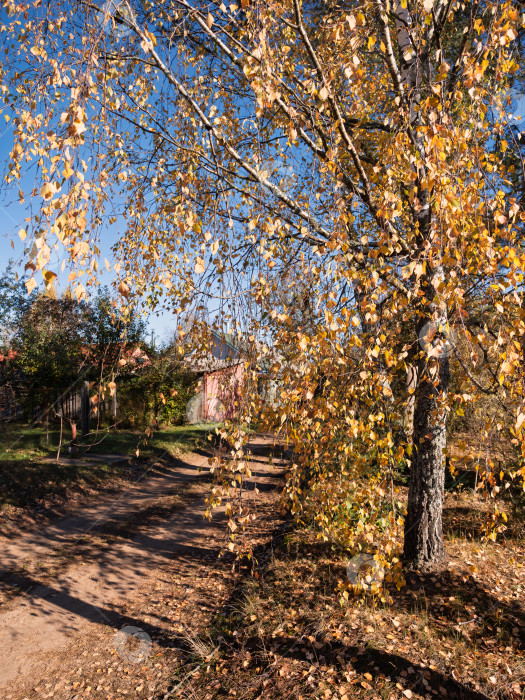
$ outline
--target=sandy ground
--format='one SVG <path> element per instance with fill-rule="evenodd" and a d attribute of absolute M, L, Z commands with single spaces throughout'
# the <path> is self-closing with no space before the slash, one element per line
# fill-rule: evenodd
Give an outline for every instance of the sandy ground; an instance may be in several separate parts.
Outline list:
<path fill-rule="evenodd" d="M 107 633 L 110 628 L 113 634 L 127 624 L 133 625 L 133 620 L 122 619 L 122 602 L 147 588 L 166 564 L 192 548 L 216 550 L 217 531 L 204 517 L 205 484 L 200 485 L 201 491 L 190 504 L 177 509 L 159 523 L 139 528 L 136 534 L 109 547 L 103 545 L 84 562 L 78 555 L 43 585 L 33 573 L 59 550 L 78 542 L 87 532 L 96 533 L 108 520 L 125 522 L 130 528 L 149 504 L 173 493 L 175 489 L 183 490 L 197 479 L 209 470 L 208 456 L 190 453 L 181 460 L 125 490 L 68 516 L 38 532 L 30 532 L 8 540 L 0 540 L 1 587 L 17 594 L 0 609 L 0 697 L 20 698 L 67 662 L 68 667 L 75 663 L 75 654 L 85 647 L 81 641 L 89 638 L 91 647 L 100 643 L 102 649 L 107 647 Z M 262 491 L 275 483 L 277 474 L 267 461 L 272 439 L 256 435 L 249 446 L 254 451 L 253 476 L 248 488 L 258 487 Z M 273 459 L 277 468 L 283 464 L 282 460 Z M 71 697 L 59 694 L 52 697 Z"/>

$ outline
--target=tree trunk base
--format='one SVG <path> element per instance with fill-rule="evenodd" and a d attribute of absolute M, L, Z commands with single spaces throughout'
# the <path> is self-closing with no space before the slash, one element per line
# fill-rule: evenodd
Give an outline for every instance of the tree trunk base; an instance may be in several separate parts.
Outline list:
<path fill-rule="evenodd" d="M 449 559 L 444 550 L 441 555 L 437 555 L 431 560 L 422 559 L 420 560 L 409 560 L 404 557 L 403 564 L 403 570 L 410 573 L 411 571 L 424 573 L 435 573 L 444 568 Z"/>

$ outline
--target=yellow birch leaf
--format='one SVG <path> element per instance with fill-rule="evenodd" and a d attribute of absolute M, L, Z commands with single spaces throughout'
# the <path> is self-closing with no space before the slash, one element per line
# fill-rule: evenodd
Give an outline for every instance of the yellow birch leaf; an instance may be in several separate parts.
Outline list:
<path fill-rule="evenodd" d="M 41 197 L 42 197 L 46 200 L 50 199 L 56 191 L 56 187 L 51 183 L 46 183 L 42 188 L 40 192 Z"/>
<path fill-rule="evenodd" d="M 75 290 L 75 294 L 77 298 L 78 301 L 82 300 L 82 299 L 87 297 L 86 291 L 83 285 L 79 283 L 76 287 Z"/>
<path fill-rule="evenodd" d="M 64 178 L 67 179 L 73 175 L 74 171 L 70 166 L 69 162 L 66 162 L 64 168 L 62 172 Z"/>
<path fill-rule="evenodd" d="M 46 286 L 48 286 L 53 283 L 54 279 L 58 278 L 55 272 L 43 270 L 42 273 Z"/>
<path fill-rule="evenodd" d="M 119 285 L 118 286 L 118 290 L 120 294 L 126 298 L 129 296 L 130 291 L 129 287 L 126 283 L 125 281 L 121 281 Z"/>

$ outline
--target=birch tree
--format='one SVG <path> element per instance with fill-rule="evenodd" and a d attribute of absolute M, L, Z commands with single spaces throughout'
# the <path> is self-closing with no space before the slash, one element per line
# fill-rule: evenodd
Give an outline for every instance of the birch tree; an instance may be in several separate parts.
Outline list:
<path fill-rule="evenodd" d="M 393 560 L 421 567 L 436 567 L 444 557 L 442 518 L 448 413 L 482 394 L 498 391 L 515 413 L 506 427 L 520 441 L 523 422 L 521 344 L 523 338 L 521 208 L 510 196 L 503 135 L 510 124 L 511 84 L 519 65 L 515 43 L 522 20 L 519 2 L 436 0 L 366 0 L 346 3 L 242 0 L 238 3 L 183 0 L 97 4 L 88 0 L 40 4 L 3 1 L 9 16 L 2 27 L 2 43 L 10 59 L 2 73 L 5 110 L 16 128 L 6 185 L 20 188 L 19 199 L 39 208 L 20 235 L 27 240 L 28 291 L 37 286 L 37 274 L 53 285 L 47 261 L 55 245 L 65 250 L 79 299 L 96 280 L 101 238 L 117 234 L 114 250 L 123 303 L 139 295 L 179 313 L 205 305 L 225 324 L 253 338 L 253 367 L 264 365 L 280 386 L 278 405 L 261 406 L 254 376 L 247 386 L 237 425 L 227 425 L 235 457 L 217 466 L 218 481 L 210 496 L 210 507 L 231 495 L 250 471 L 242 425 L 266 415 L 295 448 L 286 489 L 296 517 L 312 513 L 323 537 L 336 537 L 349 548 L 374 547 Z M 307 280 L 317 321 L 308 329 L 292 322 L 294 309 L 277 308 L 274 302 L 292 278 Z M 449 382 L 454 334 L 462 334 L 470 355 L 459 358 L 464 390 L 451 396 Z M 470 300 L 480 297 L 499 314 L 497 324 L 468 326 Z M 406 510 L 393 482 L 395 468 L 410 453 L 410 483 Z M 252 513 L 227 501 L 231 529 L 240 529 Z M 395 428 L 414 411 L 411 439 Z M 38 184 L 28 188 L 25 173 L 33 167 Z"/>

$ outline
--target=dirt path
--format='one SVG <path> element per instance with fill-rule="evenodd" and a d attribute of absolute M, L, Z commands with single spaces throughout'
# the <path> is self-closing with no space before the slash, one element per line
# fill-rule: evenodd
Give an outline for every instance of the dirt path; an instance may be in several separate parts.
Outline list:
<path fill-rule="evenodd" d="M 17 586 L 19 594 L 0 612 L 0 648 L 3 654 L 0 669 L 0 696 L 8 698 L 25 697 L 52 669 L 59 669 L 66 659 L 70 664 L 83 639 L 90 637 L 95 645 L 103 636 L 107 647 L 107 634 L 100 630 L 110 628 L 113 634 L 124 625 L 133 623 L 122 616 L 122 604 L 146 587 L 167 563 L 198 546 L 205 555 L 217 548 L 217 542 L 210 541 L 214 526 L 204 520 L 203 484 L 195 500 L 154 525 L 144 527 L 132 538 L 119 539 L 111 546 L 96 547 L 89 562 L 75 560 L 52 580 L 44 585 L 28 571 L 54 555 L 55 551 L 77 541 L 86 533 L 102 529 L 105 522 L 116 519 L 133 525 L 154 498 L 157 506 L 160 498 L 169 496 L 177 487 L 184 490 L 197 475 L 200 466 L 206 474 L 207 456 L 192 454 L 176 465 L 159 472 L 120 494 L 63 519 L 39 533 L 27 534 L 13 540 L 1 542 L 0 566 L 4 571 L 3 586 L 12 589 Z M 254 453 L 254 475 L 249 488 L 256 486 L 262 491 L 275 485 L 277 476 L 268 463 L 267 453 L 271 446 L 270 438 L 255 437 L 250 446 Z M 48 697 L 75 697 L 67 692 L 63 695 L 54 693 Z M 16 573 L 5 573 L 5 569 L 16 569 Z"/>
<path fill-rule="evenodd" d="M 204 475 L 208 470 L 208 456 L 189 452 L 183 460 L 174 461 L 168 466 L 153 462 L 151 470 L 145 472 L 142 478 L 119 493 L 103 497 L 100 501 L 89 506 L 81 508 L 79 512 L 65 517 L 39 531 L 32 531 L 15 538 L 0 537 L 0 572 L 24 566 L 28 560 L 34 560 L 50 551 L 74 540 L 74 535 L 80 536 L 101 527 L 109 520 L 129 520 L 133 513 L 142 508 L 147 502 L 183 485 L 189 481 Z"/>

